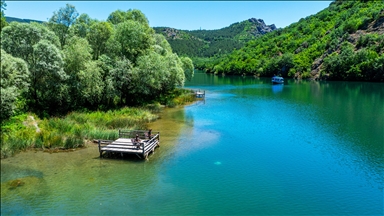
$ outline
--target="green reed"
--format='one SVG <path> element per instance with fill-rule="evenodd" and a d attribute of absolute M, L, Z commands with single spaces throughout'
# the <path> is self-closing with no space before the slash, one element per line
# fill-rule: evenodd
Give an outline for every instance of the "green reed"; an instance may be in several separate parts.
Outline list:
<path fill-rule="evenodd" d="M 118 110 L 103 112 L 99 111 L 91 112 L 73 112 L 64 117 L 54 117 L 47 119 L 40 119 L 35 115 L 31 113 L 16 116 L 7 121 L 2 123 L 1 132 L 1 158 L 4 158 L 31 147 L 44 149 L 47 148 L 75 148 L 84 146 L 86 141 L 90 141 L 94 139 L 114 140 L 118 138 L 118 129 L 146 129 L 146 124 L 158 118 L 158 116 L 152 113 L 147 108 L 130 108 L 126 107 Z M 34 116 L 34 121 L 28 116 Z M 39 128 L 38 132 L 34 123 Z"/>

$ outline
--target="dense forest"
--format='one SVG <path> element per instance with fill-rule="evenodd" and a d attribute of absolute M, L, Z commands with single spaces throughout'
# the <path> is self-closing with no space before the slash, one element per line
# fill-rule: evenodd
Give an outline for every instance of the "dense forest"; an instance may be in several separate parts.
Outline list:
<path fill-rule="evenodd" d="M 1 1 L 2 12 L 1 21 L 1 120 L 7 119 L 13 115 L 30 111 L 41 116 L 60 115 L 76 110 L 93 110 L 102 109 L 106 110 L 129 105 L 140 105 L 157 101 L 165 104 L 178 86 L 183 86 L 185 79 L 192 79 L 194 68 L 191 58 L 185 57 L 180 57 L 172 51 L 171 47 L 163 35 L 157 33 L 151 28 L 145 15 L 140 11 L 135 9 L 126 11 L 117 10 L 111 13 L 104 22 L 94 19 L 85 14 L 79 14 L 74 6 L 68 4 L 53 13 L 48 22 L 40 23 L 33 22 L 29 23 L 6 22 L 4 16 L 5 2 Z"/>
<path fill-rule="evenodd" d="M 170 44 L 174 52 L 182 56 L 187 56 L 197 60 L 200 57 L 207 58 L 215 56 L 220 56 L 231 53 L 235 49 L 239 49 L 245 45 L 245 43 L 266 33 L 276 30 L 275 25 L 266 25 L 262 19 L 251 18 L 251 19 L 240 22 L 234 23 L 227 27 L 216 30 L 194 30 L 190 31 L 186 30 L 181 30 L 165 27 L 153 27 L 156 33 L 164 35 Z"/>
<path fill-rule="evenodd" d="M 329 7 L 314 15 L 303 18 L 287 27 L 272 32 L 248 42 L 245 46 L 221 58 L 207 58 L 200 67 L 204 68 L 208 72 L 219 74 L 235 74 L 263 76 L 270 76 L 277 74 L 289 77 L 318 79 L 339 80 L 384 81 L 384 1 L 343 1 L 339 0 L 331 3 Z"/>

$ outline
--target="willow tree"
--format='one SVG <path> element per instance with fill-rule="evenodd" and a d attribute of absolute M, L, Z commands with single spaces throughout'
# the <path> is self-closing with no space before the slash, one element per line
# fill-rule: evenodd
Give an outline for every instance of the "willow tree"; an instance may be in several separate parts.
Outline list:
<path fill-rule="evenodd" d="M 60 43 L 58 38 L 55 34 L 42 24 L 34 23 L 29 24 L 25 23 L 11 22 L 10 25 L 4 28 L 1 33 L 1 47 L 8 53 L 15 57 L 20 58 L 24 60 L 28 63 L 29 67 L 34 64 L 33 59 L 33 46 L 42 40 L 46 40 L 57 47 L 59 47 Z"/>
<path fill-rule="evenodd" d="M 68 44 L 64 46 L 63 52 L 64 54 L 64 69 L 68 77 L 67 83 L 69 92 L 69 97 L 71 100 L 71 107 L 75 107 L 83 105 L 82 94 L 82 87 L 80 83 L 80 72 L 86 70 L 88 62 L 92 60 L 91 49 L 86 39 L 75 36 L 68 40 Z"/>
<path fill-rule="evenodd" d="M 120 104 L 123 104 L 123 99 L 125 100 L 129 99 L 129 96 L 132 92 L 133 87 L 134 89 L 133 80 L 133 66 L 129 59 L 124 58 L 121 60 L 117 61 L 115 67 L 111 70 L 109 76 L 108 74 L 107 80 L 111 83 L 116 96 L 120 97 Z M 109 91 L 111 92 L 111 88 Z"/>
<path fill-rule="evenodd" d="M 1 66 L 0 75 L 1 79 L 0 88 L 1 95 L 0 106 L 0 121 L 4 120 L 13 115 L 16 111 L 25 109 L 25 99 L 23 94 L 28 91 L 29 83 L 29 71 L 26 62 L 20 58 L 16 58 L 8 54 L 3 50 L 1 50 Z"/>
<path fill-rule="evenodd" d="M 190 58 L 186 57 L 181 57 L 182 67 L 184 71 L 185 79 L 191 81 L 194 75 L 194 67 L 193 62 Z"/>
<path fill-rule="evenodd" d="M 47 40 L 42 40 L 33 46 L 33 61 L 36 63 L 30 66 L 31 78 L 31 90 L 33 102 L 37 109 L 47 109 L 48 112 L 55 112 L 60 109 L 60 105 L 64 104 L 67 100 L 67 86 L 64 84 L 68 76 L 65 73 L 63 69 L 63 60 L 61 52 L 57 47 L 53 45 Z"/>
<path fill-rule="evenodd" d="M 147 18 L 140 10 L 134 9 L 130 9 L 126 11 L 118 10 L 117 10 L 113 12 L 108 16 L 107 21 L 115 25 L 129 20 L 141 23 L 143 25 L 149 26 L 149 22 Z"/>
<path fill-rule="evenodd" d="M 93 59 L 96 60 L 98 59 L 100 55 L 105 54 L 107 46 L 107 43 L 112 34 L 113 30 L 113 26 L 108 22 L 96 22 L 91 25 L 88 33 L 87 34 L 87 38 L 92 48 L 93 52 Z"/>
<path fill-rule="evenodd" d="M 29 24 L 12 22 L 9 26 L 5 27 L 1 33 L 1 41 L 2 49 L 13 56 L 23 59 L 27 63 L 30 74 L 30 82 L 29 97 L 28 97 L 31 107 L 43 111 L 44 109 L 48 109 L 54 110 L 54 106 L 61 104 L 65 98 L 65 86 L 63 82 L 66 78 L 66 76 L 63 70 L 63 61 L 61 51 L 57 48 L 60 44 L 57 36 L 46 27 L 40 24 L 34 23 Z"/>
<path fill-rule="evenodd" d="M 116 26 L 115 39 L 118 43 L 121 49 L 121 55 L 128 59 L 135 64 L 136 62 L 136 58 L 144 53 L 148 49 L 149 49 L 154 42 L 153 33 L 154 35 L 154 30 L 148 26 L 147 26 L 135 21 L 129 20 L 124 22 L 120 23 Z"/>
<path fill-rule="evenodd" d="M 159 96 L 161 92 L 163 87 L 168 80 L 170 76 L 170 71 L 166 62 L 167 59 L 163 56 L 153 51 L 149 51 L 146 55 L 141 56 L 138 58 L 136 67 L 134 69 L 134 76 L 133 74 L 134 80 L 133 84 L 134 86 L 133 93 L 140 98 L 147 98 L 151 97 L 153 98 Z"/>

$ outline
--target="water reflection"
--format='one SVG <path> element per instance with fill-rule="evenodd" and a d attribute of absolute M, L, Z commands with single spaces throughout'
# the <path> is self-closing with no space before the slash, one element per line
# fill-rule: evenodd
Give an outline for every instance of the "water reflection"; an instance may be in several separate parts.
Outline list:
<path fill-rule="evenodd" d="M 283 91 L 283 89 L 284 85 L 280 84 L 281 85 L 272 85 L 272 92 L 276 94 L 277 93 L 279 93 Z"/>

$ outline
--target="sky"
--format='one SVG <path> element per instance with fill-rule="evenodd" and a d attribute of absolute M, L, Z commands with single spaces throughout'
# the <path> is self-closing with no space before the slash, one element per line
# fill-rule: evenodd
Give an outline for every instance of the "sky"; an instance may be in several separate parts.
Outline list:
<path fill-rule="evenodd" d="M 224 28 L 234 23 L 243 21 L 252 18 L 263 19 L 267 25 L 275 24 L 277 28 L 283 28 L 306 17 L 316 13 L 328 7 L 331 1 L 6 1 L 7 6 L 5 11 L 5 16 L 43 21 L 47 21 L 52 16 L 54 11 L 57 11 L 68 3 L 74 5 L 79 14 L 86 13 L 92 18 L 102 21 L 107 19 L 110 13 L 119 9 L 125 11 L 131 9 L 137 9 L 143 12 L 148 19 L 151 27 L 170 27 L 185 30 L 194 30 L 203 29 L 210 30 Z"/>

